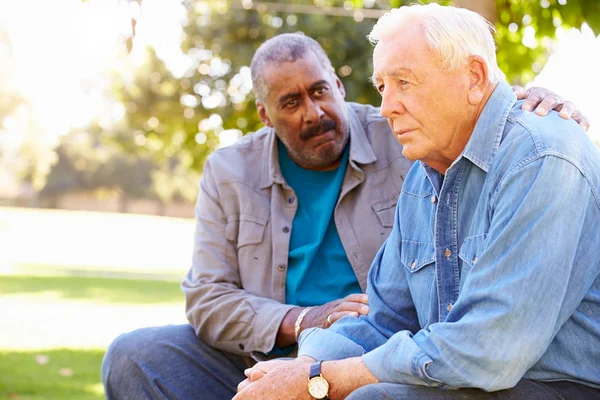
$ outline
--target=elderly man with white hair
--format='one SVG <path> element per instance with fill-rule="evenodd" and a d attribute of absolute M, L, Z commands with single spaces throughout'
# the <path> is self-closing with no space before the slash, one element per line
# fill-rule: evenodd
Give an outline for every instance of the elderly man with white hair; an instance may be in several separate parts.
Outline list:
<path fill-rule="evenodd" d="M 373 83 L 382 96 L 381 113 L 386 117 L 407 158 L 417 160 L 407 175 L 397 207 L 393 230 L 374 260 L 368 278 L 369 315 L 341 319 L 329 329 L 307 329 L 300 337 L 299 359 L 291 361 L 272 361 L 258 364 L 245 372 L 248 379 L 239 385 L 237 399 L 545 399 L 600 399 L 600 160 L 600 152 L 575 122 L 561 119 L 555 112 L 545 119 L 522 110 L 496 63 L 493 35 L 486 20 L 467 10 L 430 4 L 398 8 L 380 19 L 369 37 L 375 45 Z"/>

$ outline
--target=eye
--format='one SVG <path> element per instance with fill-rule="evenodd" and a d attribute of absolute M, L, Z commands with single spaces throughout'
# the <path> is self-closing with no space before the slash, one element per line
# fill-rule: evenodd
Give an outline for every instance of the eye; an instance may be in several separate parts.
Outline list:
<path fill-rule="evenodd" d="M 384 88 L 385 90 L 385 85 L 381 84 L 377 86 L 376 89 L 379 93 L 383 93 Z"/>
<path fill-rule="evenodd" d="M 284 105 L 285 108 L 293 107 L 297 105 L 298 101 L 295 99 L 289 99 Z"/>
<path fill-rule="evenodd" d="M 317 96 L 322 96 L 326 94 L 328 90 L 326 87 L 319 87 L 314 90 L 314 94 Z"/>
<path fill-rule="evenodd" d="M 399 85 L 402 86 L 406 86 L 410 84 L 410 82 L 400 79 L 401 80 L 398 80 Z"/>

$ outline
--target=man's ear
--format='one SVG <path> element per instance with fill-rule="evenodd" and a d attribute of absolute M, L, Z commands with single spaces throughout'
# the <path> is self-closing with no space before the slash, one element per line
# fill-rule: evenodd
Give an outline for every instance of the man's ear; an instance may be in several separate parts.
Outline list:
<path fill-rule="evenodd" d="M 345 98 L 345 94 L 346 94 L 345 88 L 343 84 L 337 75 L 333 75 L 335 76 L 336 87 L 337 85 L 338 89 L 342 95 L 343 98 Z"/>
<path fill-rule="evenodd" d="M 476 105 L 480 104 L 484 97 L 489 83 L 489 70 L 483 58 L 479 56 L 470 56 L 468 63 L 469 83 L 468 100 L 471 105 Z"/>
<path fill-rule="evenodd" d="M 267 115 L 266 109 L 264 105 L 260 100 L 256 100 L 255 103 L 256 108 L 260 119 L 265 126 L 269 127 L 273 127 L 272 123 Z"/>

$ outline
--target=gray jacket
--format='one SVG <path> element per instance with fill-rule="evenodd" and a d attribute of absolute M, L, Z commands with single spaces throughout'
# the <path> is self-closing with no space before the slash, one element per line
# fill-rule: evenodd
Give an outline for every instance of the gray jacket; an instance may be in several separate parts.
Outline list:
<path fill-rule="evenodd" d="M 201 339 L 211 346 L 232 353 L 268 352 L 273 348 L 279 327 L 285 315 L 294 306 L 285 304 L 285 291 L 290 232 L 297 207 L 295 192 L 285 183 L 279 167 L 276 137 L 273 128 L 265 128 L 246 136 L 233 145 L 213 152 L 205 163 L 196 210 L 196 224 L 193 264 L 181 285 L 186 298 L 187 317 Z M 392 228 L 395 208 L 404 178 L 412 163 L 401 155 L 401 149 L 384 118 L 379 115 L 379 110 L 371 106 L 347 103 L 350 125 L 350 149 L 349 162 L 334 215 L 339 236 L 363 291 L 371 262 Z"/>

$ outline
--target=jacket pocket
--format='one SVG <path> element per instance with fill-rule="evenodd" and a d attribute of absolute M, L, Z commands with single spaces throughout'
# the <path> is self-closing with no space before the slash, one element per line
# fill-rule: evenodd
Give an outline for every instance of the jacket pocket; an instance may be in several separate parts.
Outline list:
<path fill-rule="evenodd" d="M 398 200 L 397 196 L 384 200 L 379 201 L 372 203 L 371 207 L 377 216 L 382 226 L 386 228 L 392 228 L 394 223 L 395 211 Z"/>
<path fill-rule="evenodd" d="M 436 272 L 435 263 L 435 252 L 433 243 L 429 242 L 422 242 L 403 240 L 401 251 L 401 262 L 406 271 L 406 276 L 413 301 L 418 315 L 419 323 L 422 328 L 426 327 L 436 313 L 437 305 L 437 291 L 435 283 L 435 276 Z"/>
<path fill-rule="evenodd" d="M 247 245 L 258 244 L 262 243 L 268 220 L 255 216 L 242 214 L 238 216 L 234 216 L 227 222 L 226 229 L 226 238 L 231 241 L 235 242 L 238 249 Z"/>

